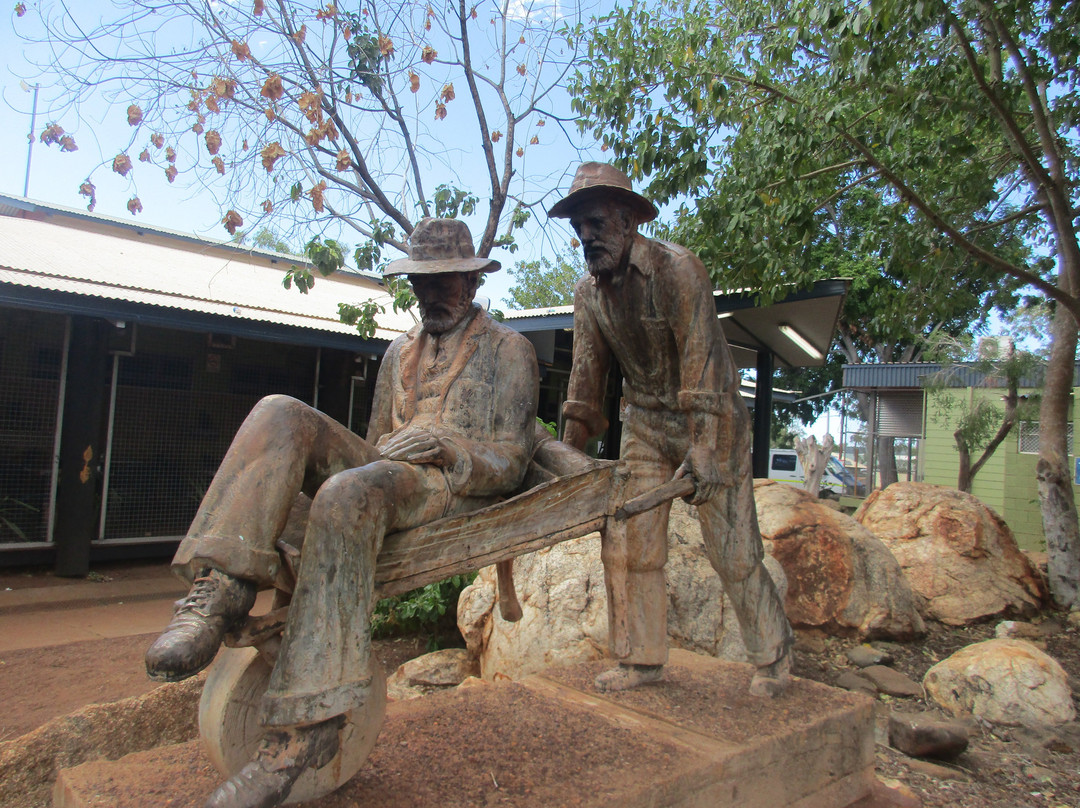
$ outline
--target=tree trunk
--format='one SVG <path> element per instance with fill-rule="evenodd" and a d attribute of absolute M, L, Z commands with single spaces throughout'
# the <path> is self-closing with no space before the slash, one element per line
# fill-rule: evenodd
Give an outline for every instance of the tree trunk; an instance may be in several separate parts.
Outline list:
<path fill-rule="evenodd" d="M 1073 490 L 1067 434 L 1077 343 L 1077 323 L 1065 306 L 1057 305 L 1052 326 L 1053 339 L 1040 408 L 1039 460 L 1036 471 L 1048 557 L 1050 593 L 1055 603 L 1063 609 L 1076 605 L 1080 583 L 1080 530 Z"/>
<path fill-rule="evenodd" d="M 972 482 L 971 463 L 970 452 L 963 438 L 960 429 L 954 432 L 954 440 L 957 446 L 959 457 L 959 465 L 957 487 L 960 492 L 971 493 Z"/>
<path fill-rule="evenodd" d="M 877 462 L 880 478 L 880 487 L 883 489 L 898 481 L 898 474 L 895 453 L 895 439 L 890 436 L 878 436 L 877 441 Z"/>

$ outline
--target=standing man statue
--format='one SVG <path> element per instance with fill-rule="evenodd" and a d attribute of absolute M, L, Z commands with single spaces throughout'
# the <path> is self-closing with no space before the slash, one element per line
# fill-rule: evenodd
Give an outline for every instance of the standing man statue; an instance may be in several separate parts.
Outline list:
<path fill-rule="evenodd" d="M 763 564 L 763 548 L 756 518 L 750 462 L 751 420 L 739 393 L 739 377 L 716 315 L 710 279 L 701 261 L 685 248 L 639 235 L 636 228 L 658 215 L 653 203 L 633 191 L 628 177 L 608 164 L 586 163 L 578 168 L 569 193 L 549 210 L 549 217 L 567 218 L 581 241 L 589 272 L 575 289 L 573 364 L 564 410 L 564 442 L 579 449 L 607 427 L 603 406 L 609 365 L 614 357 L 623 375 L 621 460 L 630 468 L 627 499 L 674 478 L 691 477 L 696 488 L 688 501 L 697 506 L 707 554 L 733 603 L 750 660 L 758 667 L 749 689 L 754 695 L 772 697 L 783 691 L 789 678 L 792 632 L 774 585 Z M 669 503 L 627 520 L 624 534 L 605 534 L 602 553 L 608 592 L 610 646 L 619 666 L 600 675 L 595 682 L 599 690 L 621 690 L 660 679 L 668 657 L 665 573 Z"/>
<path fill-rule="evenodd" d="M 337 753 L 342 715 L 366 702 L 371 678 L 370 620 L 377 557 L 385 534 L 486 505 L 520 486 L 532 452 L 539 373 L 532 346 L 524 337 L 498 323 L 473 303 L 480 273 L 498 270 L 499 262 L 476 257 L 468 227 L 455 220 L 424 219 L 411 234 L 409 258 L 390 263 L 385 275 L 407 275 L 418 300 L 422 323 L 392 343 L 380 368 L 366 441 L 320 412 L 287 396 L 268 396 L 252 410 L 234 439 L 173 562 L 175 571 L 193 583 L 189 595 L 178 603 L 173 620 L 145 654 L 150 678 L 175 682 L 197 673 L 211 663 L 227 631 L 245 619 L 259 589 L 272 586 L 283 562 L 275 545 L 298 493 L 313 497 L 303 545 L 303 556 L 284 635 L 261 708 L 266 734 L 251 762 L 210 796 L 208 808 L 262 808 L 281 804 L 304 769 L 325 765 Z"/>

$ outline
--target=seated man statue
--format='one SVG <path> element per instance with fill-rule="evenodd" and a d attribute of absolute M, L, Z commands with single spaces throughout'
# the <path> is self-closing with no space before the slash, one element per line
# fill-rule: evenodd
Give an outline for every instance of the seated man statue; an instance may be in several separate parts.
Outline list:
<path fill-rule="evenodd" d="M 756 516 L 750 461 L 751 422 L 740 395 L 738 373 L 716 315 L 711 280 L 701 261 L 688 249 L 639 235 L 636 228 L 658 215 L 653 203 L 633 191 L 627 175 L 604 163 L 585 163 L 579 167 L 568 194 L 551 208 L 548 216 L 568 218 L 582 245 L 588 271 L 575 288 L 573 361 L 564 411 L 564 442 L 577 449 L 605 429 L 604 400 L 609 367 L 614 358 L 623 374 L 620 458 L 631 470 L 625 495 L 629 499 L 675 477 L 690 477 L 696 487 L 689 500 L 697 506 L 706 553 L 733 604 L 750 660 L 758 667 L 750 685 L 753 695 L 772 697 L 784 690 L 789 677 L 792 634 L 781 600 L 763 564 L 763 547 Z M 619 664 L 596 679 L 598 690 L 620 690 L 660 679 L 667 656 L 667 602 L 664 567 L 667 558 L 669 502 L 627 520 L 624 535 L 606 534 L 601 547 L 608 593 L 610 647 Z"/>
<path fill-rule="evenodd" d="M 410 240 L 409 258 L 390 263 L 386 276 L 407 274 L 418 300 L 422 323 L 391 343 L 379 370 L 366 441 L 310 406 L 282 395 L 265 398 L 253 409 L 236 435 L 173 562 L 175 571 L 193 584 L 188 596 L 177 604 L 173 620 L 146 653 L 147 670 L 153 680 L 178 681 L 199 672 L 213 660 L 226 632 L 244 621 L 259 589 L 271 587 L 283 562 L 275 544 L 300 491 L 313 498 L 304 537 L 302 561 L 277 659 L 262 704 L 262 721 L 267 731 L 252 761 L 211 795 L 207 806 L 236 808 L 280 805 L 305 768 L 325 765 L 338 751 L 340 716 L 366 702 L 371 679 L 370 628 L 376 561 L 385 534 L 487 505 L 520 486 L 532 453 L 539 375 L 533 347 L 523 336 L 498 323 L 472 302 L 482 273 L 499 269 L 499 262 L 476 257 L 467 225 L 455 220 L 425 219 L 416 226 Z"/>

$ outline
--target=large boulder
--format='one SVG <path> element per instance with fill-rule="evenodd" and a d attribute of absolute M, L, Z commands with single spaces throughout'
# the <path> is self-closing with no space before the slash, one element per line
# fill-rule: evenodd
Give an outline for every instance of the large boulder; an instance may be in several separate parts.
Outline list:
<path fill-rule="evenodd" d="M 514 580 L 523 615 L 516 624 L 503 620 L 497 605 L 495 568 L 482 569 L 475 582 L 463 591 L 458 604 L 458 624 L 471 653 L 478 656 L 482 678 L 491 679 L 499 675 L 516 678 L 551 667 L 604 658 L 608 642 L 606 594 L 598 533 L 517 558 L 514 564 Z M 666 569 L 668 600 L 668 631 L 670 646 L 737 661 L 746 661 L 745 649 L 734 612 L 706 556 L 694 509 L 680 501 L 674 502 L 669 523 L 669 557 Z M 765 564 L 782 594 L 786 587 L 781 566 L 769 558 Z"/>
<path fill-rule="evenodd" d="M 766 549 L 782 566 L 788 582 L 785 606 L 789 620 L 796 628 L 816 628 L 831 634 L 869 639 L 874 638 L 909 639 L 925 632 L 925 626 L 918 612 L 916 600 L 896 560 L 882 542 L 854 520 L 801 489 L 768 480 L 755 480 L 755 495 L 759 524 Z"/>
<path fill-rule="evenodd" d="M 924 689 L 940 705 L 955 715 L 969 713 L 992 723 L 1031 726 L 1062 724 L 1074 720 L 1075 712 L 1067 675 L 1058 662 L 1025 640 L 994 639 L 967 646 L 931 668 L 924 677 Z"/>
<path fill-rule="evenodd" d="M 1036 611 L 1047 597 L 1042 578 L 1018 547 L 1014 535 L 999 515 L 971 495 L 949 488 L 927 484 L 900 482 L 870 494 L 855 515 L 855 519 L 881 539 L 896 558 L 919 599 L 922 615 L 949 625 L 962 625 L 1002 614 L 1030 614 Z"/>

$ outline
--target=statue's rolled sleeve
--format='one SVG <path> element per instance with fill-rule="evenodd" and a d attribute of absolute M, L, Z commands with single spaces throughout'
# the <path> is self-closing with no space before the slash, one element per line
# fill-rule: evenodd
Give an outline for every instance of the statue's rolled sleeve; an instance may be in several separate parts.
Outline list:
<path fill-rule="evenodd" d="M 563 406 L 563 417 L 567 422 L 564 440 L 580 449 L 587 438 L 599 435 L 608 427 L 608 421 L 602 411 L 611 353 L 589 304 L 588 297 L 591 293 L 589 282 L 587 278 L 579 282 L 575 290 L 573 361 L 567 392 L 567 400 Z"/>

